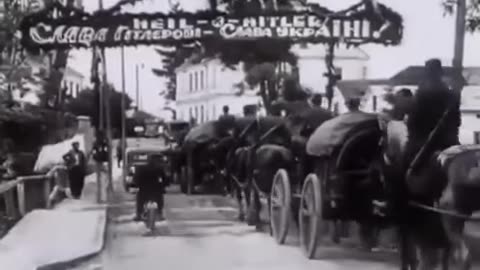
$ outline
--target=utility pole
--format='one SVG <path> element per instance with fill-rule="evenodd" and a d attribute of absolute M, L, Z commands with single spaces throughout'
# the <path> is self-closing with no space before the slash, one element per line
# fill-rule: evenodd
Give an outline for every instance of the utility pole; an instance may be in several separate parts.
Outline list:
<path fill-rule="evenodd" d="M 137 63 L 136 68 L 136 104 L 136 110 L 139 111 L 140 109 L 140 102 L 139 85 L 139 66 Z"/>
<path fill-rule="evenodd" d="M 466 13 L 467 9 L 466 4 L 466 0 L 457 0 L 456 14 L 455 35 L 454 54 L 452 66 L 453 66 L 455 74 L 454 86 L 454 90 L 461 92 L 463 85 L 463 77 L 462 73 L 463 69 L 464 44 L 465 39 L 466 17 Z"/>
<path fill-rule="evenodd" d="M 110 89 L 107 89 L 107 70 L 105 50 L 102 47 L 101 51 L 102 59 L 103 79 L 102 77 L 103 82 L 101 85 L 101 94 L 103 91 L 104 95 L 102 106 L 103 105 L 105 106 L 106 114 L 106 131 L 108 147 L 108 165 L 107 163 L 108 168 L 107 193 L 107 201 L 109 196 L 113 192 L 112 165 L 112 140 L 110 114 L 111 114 L 110 109 Z M 102 10 L 103 8 L 103 0 L 99 0 L 99 9 Z"/>
<path fill-rule="evenodd" d="M 124 96 L 125 98 L 126 93 L 125 72 L 125 50 L 123 46 L 121 48 L 121 66 L 122 86 L 122 90 L 121 109 L 122 113 L 121 124 L 122 128 L 121 132 L 122 132 L 121 136 L 122 150 L 122 161 L 123 159 L 122 166 L 122 180 L 125 180 L 126 174 L 125 157 L 126 159 L 126 146 L 127 148 L 126 141 L 126 102 Z"/>

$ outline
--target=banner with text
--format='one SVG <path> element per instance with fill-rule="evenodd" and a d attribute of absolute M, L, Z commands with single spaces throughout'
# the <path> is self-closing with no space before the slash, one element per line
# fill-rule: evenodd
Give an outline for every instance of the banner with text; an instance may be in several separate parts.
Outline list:
<path fill-rule="evenodd" d="M 397 44 L 402 36 L 402 27 L 386 21 L 379 23 L 367 16 L 342 17 L 304 13 L 290 13 L 279 15 L 232 16 L 224 15 L 209 16 L 200 14 L 191 16 L 156 14 L 126 14 L 85 17 L 81 20 L 69 18 L 47 19 L 32 18 L 25 21 L 22 26 L 22 42 L 24 46 L 32 48 L 55 49 L 78 47 L 90 47 L 94 46 L 107 47 L 178 43 L 210 39 L 239 40 L 251 40 L 265 38 L 312 42 L 341 41 L 351 43 L 368 43 Z"/>

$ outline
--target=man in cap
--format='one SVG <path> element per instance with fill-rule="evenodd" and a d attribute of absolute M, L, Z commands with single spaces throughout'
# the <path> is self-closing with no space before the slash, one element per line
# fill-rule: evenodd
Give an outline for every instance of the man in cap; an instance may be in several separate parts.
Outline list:
<path fill-rule="evenodd" d="M 79 142 L 72 142 L 72 149 L 67 153 L 63 157 L 68 169 L 68 177 L 70 185 L 70 189 L 73 197 L 76 199 L 80 199 L 84 185 L 84 181 L 86 173 L 86 158 L 84 153 L 80 149 Z"/>

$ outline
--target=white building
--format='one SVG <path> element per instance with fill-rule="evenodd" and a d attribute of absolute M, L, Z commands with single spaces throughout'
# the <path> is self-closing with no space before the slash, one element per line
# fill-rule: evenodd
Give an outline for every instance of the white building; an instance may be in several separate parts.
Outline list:
<path fill-rule="evenodd" d="M 61 84 L 62 87 L 67 89 L 67 94 L 75 98 L 82 89 L 83 89 L 84 85 L 84 75 L 69 66 L 67 66 L 64 71 L 63 78 Z M 31 74 L 37 75 L 41 74 L 44 76 L 48 76 L 49 69 L 50 65 L 50 61 L 53 61 L 53 53 L 42 56 L 32 56 L 27 58 L 27 63 L 30 68 L 31 66 Z"/>
<path fill-rule="evenodd" d="M 344 91 L 356 91 L 354 89 L 360 89 L 364 91 L 362 103 L 362 110 L 368 112 L 380 112 L 385 108 L 392 106 L 384 100 L 384 96 L 387 92 L 387 88 L 391 88 L 395 92 L 403 88 L 409 88 L 413 93 L 417 90 L 417 86 L 422 78 L 424 68 L 421 66 L 410 66 L 401 71 L 388 80 L 373 80 L 342 82 L 339 83 L 339 87 Z M 461 143 L 466 144 L 480 143 L 480 68 L 472 67 L 465 67 L 463 74 L 467 84 L 462 91 L 461 111 L 462 115 L 462 123 L 460 131 L 460 137 Z M 453 69 L 450 67 L 444 67 L 445 73 L 445 81 L 450 84 L 453 77 Z M 344 87 L 349 84 L 357 87 Z"/>
<path fill-rule="evenodd" d="M 70 67 L 67 66 L 65 69 L 64 74 L 61 85 L 65 89 L 67 89 L 67 95 L 72 97 L 74 98 L 78 96 L 79 92 L 83 90 L 84 84 L 84 76 L 79 72 Z"/>
<path fill-rule="evenodd" d="M 222 112 L 222 107 L 227 104 L 230 108 L 230 114 L 242 115 L 244 105 L 260 104 L 262 99 L 256 95 L 256 91 L 246 91 L 239 97 L 236 85 L 244 80 L 245 75 L 240 64 L 235 70 L 225 67 L 218 59 L 210 58 L 197 63 L 188 62 L 177 68 L 177 95 L 176 102 L 178 119 L 188 120 L 191 116 L 200 123 L 218 118 Z M 327 48 L 323 45 L 301 46 L 292 47 L 292 51 L 298 56 L 298 69 L 301 85 L 310 89 L 317 93 L 324 93 L 327 82 L 327 78 L 322 75 L 326 72 L 325 57 Z M 335 58 L 334 63 L 337 73 L 342 75 L 343 79 L 361 79 L 367 76 L 369 56 L 359 48 L 348 49 L 340 47 L 335 49 Z M 340 104 L 344 104 L 337 98 L 342 95 L 337 91 L 334 100 Z"/>
<path fill-rule="evenodd" d="M 244 77 L 244 73 L 240 65 L 235 70 L 225 67 L 218 59 L 211 58 L 205 59 L 198 63 L 187 62 L 177 69 L 177 94 L 176 99 L 177 115 L 178 119 L 187 120 L 195 118 L 199 124 L 211 120 L 216 120 L 222 113 L 222 107 L 228 105 L 230 109 L 230 114 L 237 115 L 242 115 L 244 105 L 258 104 L 260 100 L 258 96 L 255 95 L 255 91 L 247 91 L 242 95 L 238 95 L 237 84 L 243 81 Z"/>
<path fill-rule="evenodd" d="M 301 85 L 325 96 L 326 86 L 328 82 L 328 78 L 323 75 L 327 72 L 325 60 L 327 53 L 327 46 L 320 44 L 316 45 L 296 45 L 291 49 L 298 57 L 298 64 L 300 80 Z M 368 65 L 369 55 L 359 48 L 347 48 L 341 45 L 334 48 L 334 59 L 333 63 L 335 68 L 335 73 L 341 76 L 342 80 L 356 80 L 365 79 L 368 74 Z M 345 94 L 339 88 L 335 88 L 333 93 L 332 106 L 333 110 L 338 113 L 346 111 L 345 102 Z M 327 107 L 328 102 L 327 99 L 323 99 L 322 107 Z"/>

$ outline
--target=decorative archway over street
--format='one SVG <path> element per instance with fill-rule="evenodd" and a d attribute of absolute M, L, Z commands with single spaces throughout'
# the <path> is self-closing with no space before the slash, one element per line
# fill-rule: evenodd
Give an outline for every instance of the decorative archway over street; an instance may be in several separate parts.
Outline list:
<path fill-rule="evenodd" d="M 315 5 L 303 11 L 275 11 L 236 15 L 209 12 L 164 14 L 160 13 L 146 14 L 117 13 L 106 11 L 87 13 L 78 9 L 68 9 L 60 4 L 53 4 L 45 9 L 29 16 L 24 19 L 21 26 L 23 46 L 28 50 L 42 49 L 47 50 L 73 48 L 135 46 L 142 45 L 170 44 L 217 39 L 230 40 L 285 39 L 297 42 L 326 43 L 344 43 L 356 45 L 367 43 L 377 43 L 387 45 L 396 45 L 401 42 L 403 31 L 402 18 L 399 14 L 374 0 L 365 0 L 343 11 L 335 12 Z"/>

